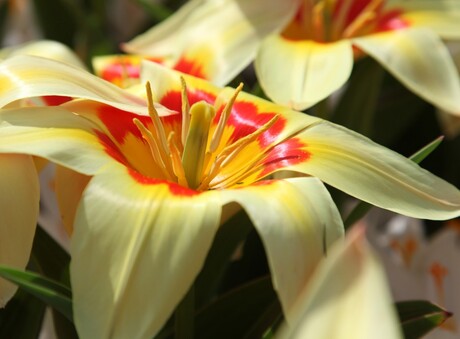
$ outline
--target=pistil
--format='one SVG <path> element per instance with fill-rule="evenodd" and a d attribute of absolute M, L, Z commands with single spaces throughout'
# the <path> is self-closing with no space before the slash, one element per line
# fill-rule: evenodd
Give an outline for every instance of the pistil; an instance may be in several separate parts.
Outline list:
<path fill-rule="evenodd" d="M 206 149 L 211 122 L 215 115 L 215 111 L 214 107 L 203 101 L 193 104 L 190 110 L 191 119 L 182 158 L 182 163 L 189 188 L 196 189 L 200 185 L 205 161 Z"/>

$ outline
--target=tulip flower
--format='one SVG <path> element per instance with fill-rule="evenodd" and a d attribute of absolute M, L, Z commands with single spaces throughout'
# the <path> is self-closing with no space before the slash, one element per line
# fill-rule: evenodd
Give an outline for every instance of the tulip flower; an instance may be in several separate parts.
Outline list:
<path fill-rule="evenodd" d="M 202 69 L 204 76 L 219 85 L 225 84 L 255 59 L 256 74 L 265 93 L 275 102 L 287 105 L 295 109 L 305 109 L 325 98 L 345 83 L 349 77 L 355 60 L 364 55 L 372 57 L 409 89 L 429 102 L 449 112 L 459 112 L 460 83 L 455 68 L 448 51 L 439 38 L 456 39 L 460 37 L 460 3 L 447 1 L 323 0 L 308 0 L 268 1 L 256 0 L 240 1 L 234 0 L 214 1 L 192 0 L 164 22 L 124 45 L 125 52 L 184 60 Z"/>
<path fill-rule="evenodd" d="M 421 218 L 444 219 L 460 215 L 460 192 L 450 184 L 422 169 L 418 165 L 356 133 L 323 120 L 294 111 L 231 88 L 220 89 L 201 79 L 179 73 L 154 63 L 145 62 L 141 71 L 141 85 L 125 90 L 78 69 L 38 57 L 23 56 L 8 59 L 0 64 L 0 107 L 25 97 L 47 95 L 61 95 L 77 98 L 58 107 L 31 107 L 0 110 L 0 154 L 38 155 L 60 165 L 56 180 L 56 190 L 62 212 L 71 232 L 71 278 L 76 326 L 81 338 L 150 338 L 159 331 L 190 287 L 202 266 L 217 230 L 231 208 L 238 206 L 245 210 L 263 241 L 273 281 L 287 319 L 293 317 L 292 309 L 297 297 L 309 279 L 316 265 L 331 244 L 343 236 L 343 226 L 338 212 L 322 181 L 370 203 L 400 213 Z M 3 175 L 0 183 L 12 191 L 15 186 Z M 283 172 L 286 179 L 270 179 L 272 174 Z M 11 213 L 30 213 L 22 205 Z M 26 246 L 16 246 L 13 251 L 24 251 Z M 16 225 L 1 225 L 5 231 Z"/>

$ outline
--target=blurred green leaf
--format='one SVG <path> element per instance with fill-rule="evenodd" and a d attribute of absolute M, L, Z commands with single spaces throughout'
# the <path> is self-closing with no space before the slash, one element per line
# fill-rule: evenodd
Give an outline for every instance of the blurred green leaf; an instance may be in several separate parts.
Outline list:
<path fill-rule="evenodd" d="M 34 0 L 34 6 L 40 26 L 46 39 L 56 40 L 65 44 L 71 47 L 74 46 L 74 42 L 75 34 L 79 29 L 78 25 L 84 25 L 84 16 L 80 7 L 77 2 L 70 0 Z"/>
<path fill-rule="evenodd" d="M 164 20 L 168 17 L 173 13 L 173 10 L 172 10 L 163 4 L 161 3 L 154 2 L 147 0 L 137 0 L 137 1 L 142 7 L 149 16 L 153 19 L 155 23 L 159 23 Z"/>
<path fill-rule="evenodd" d="M 365 135 L 370 136 L 372 135 L 373 120 L 377 105 L 382 82 L 385 72 L 381 66 L 377 62 L 370 58 L 366 58 L 355 64 L 353 72 L 336 108 L 332 118 L 334 122 L 344 126 Z"/>
<path fill-rule="evenodd" d="M 396 303 L 397 312 L 400 319 L 404 335 L 406 339 L 413 339 L 420 338 L 427 333 L 440 325 L 453 315 L 440 307 L 434 305 L 427 301 L 406 301 Z"/>
<path fill-rule="evenodd" d="M 70 289 L 70 280 L 68 268 L 70 261 L 70 255 L 45 231 L 39 226 L 37 226 L 32 251 L 31 260 L 35 268 L 43 275 L 51 279 L 58 281 Z M 69 339 L 78 339 L 77 333 L 72 321 L 69 320 L 59 312 L 53 309 L 53 317 L 55 330 L 58 338 Z"/>
<path fill-rule="evenodd" d="M 355 207 L 349 214 L 344 222 L 345 229 L 349 227 L 362 218 L 363 216 L 374 206 L 365 202 L 361 201 Z M 438 147 L 442 141 L 444 137 L 440 136 L 419 150 L 408 158 L 418 164 L 422 161 Z"/>
<path fill-rule="evenodd" d="M 237 248 L 246 238 L 252 228 L 252 224 L 247 215 L 244 211 L 241 211 L 228 220 L 225 224 L 221 226 L 213 242 L 213 244 L 207 256 L 204 266 L 195 283 L 195 294 L 197 308 L 205 304 L 215 295 L 230 261 L 231 256 Z"/>
<path fill-rule="evenodd" d="M 45 278 L 38 274 L 30 272 L 22 271 L 0 265 L 0 276 L 17 285 L 24 290 L 35 296 L 47 304 L 60 312 L 68 319 L 72 322 L 72 309 L 71 292 L 69 288 L 61 284 L 46 278 Z"/>
<path fill-rule="evenodd" d="M 60 281 L 63 277 L 64 273 L 70 262 L 70 256 L 50 235 L 39 226 L 36 229 L 31 258 L 32 257 L 40 272 L 41 273 L 49 278 Z"/>
<path fill-rule="evenodd" d="M 18 290 L 14 297 L 7 303 L 6 307 L 0 310 L 0 338 L 10 338 L 33 339 L 38 338 L 41 329 L 46 307 L 44 303 L 30 294 L 22 290 Z"/>
<path fill-rule="evenodd" d="M 281 309 L 275 293 L 272 286 L 270 277 L 268 276 L 248 283 L 228 292 L 198 312 L 196 318 L 196 325 L 195 337 L 202 339 L 211 338 L 227 339 L 240 338 L 246 338 L 246 334 L 258 333 L 263 334 L 268 328 L 281 314 Z"/>

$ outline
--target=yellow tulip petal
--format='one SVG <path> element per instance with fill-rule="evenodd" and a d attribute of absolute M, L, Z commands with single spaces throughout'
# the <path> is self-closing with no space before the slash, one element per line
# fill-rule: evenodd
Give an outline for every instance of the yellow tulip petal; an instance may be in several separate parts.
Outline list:
<path fill-rule="evenodd" d="M 308 160 L 298 165 L 292 166 L 291 169 L 312 175 L 333 186 L 351 195 L 380 207 L 413 217 L 428 219 L 450 219 L 460 215 L 460 191 L 453 186 L 423 169 L 413 162 L 394 152 L 378 145 L 365 137 L 345 128 L 325 121 L 314 125 L 298 135 L 299 139 L 304 141 L 307 145 L 304 149 L 312 155 Z"/>
<path fill-rule="evenodd" d="M 19 45 L 2 49 L 0 52 L 0 59 L 10 58 L 19 55 L 31 55 L 51 59 L 69 64 L 82 69 L 86 69 L 83 63 L 73 51 L 65 45 L 56 41 L 46 40 L 29 42 Z"/>
<path fill-rule="evenodd" d="M 448 111 L 460 112 L 460 83 L 455 66 L 446 47 L 435 33 L 428 29 L 416 28 L 418 29 L 407 29 L 391 32 L 372 35 L 361 38 L 353 39 L 353 44 L 375 59 L 394 76 L 412 91 L 434 105 Z"/>
<path fill-rule="evenodd" d="M 174 184 L 144 177 L 115 163 L 109 171 L 96 176 L 89 183 L 84 193 L 77 213 L 74 231 L 71 242 L 71 279 L 74 302 L 74 314 L 77 330 L 81 338 L 151 338 L 160 330 L 191 285 L 202 266 L 220 222 L 221 204 L 217 194 L 213 192 L 198 193 Z"/>
<path fill-rule="evenodd" d="M 189 2 L 167 20 L 124 45 L 124 50 L 130 53 L 163 57 L 170 57 L 178 62 L 184 63 L 183 68 L 176 64 L 173 68 L 196 75 L 199 70 L 202 77 L 206 78 L 219 85 L 225 85 L 252 61 L 261 40 L 267 35 L 280 30 L 290 19 L 294 15 L 298 5 L 298 0 L 279 1 L 273 0 L 236 1 L 232 0 L 212 1 L 195 0 Z"/>
<path fill-rule="evenodd" d="M 268 259 L 274 286 L 280 298 L 284 313 L 288 320 L 292 318 L 292 308 L 311 275 L 317 264 L 327 252 L 330 245 L 344 234 L 342 221 L 335 205 L 325 187 L 318 179 L 310 177 L 304 177 L 287 180 L 263 181 L 257 184 L 236 190 L 225 190 L 221 192 L 224 202 L 237 202 L 245 209 L 262 239 Z"/>
<path fill-rule="evenodd" d="M 414 26 L 427 27 L 433 29 L 441 38 L 448 39 L 456 39 L 460 38 L 460 8 L 458 8 L 456 12 L 447 11 L 421 11 L 409 12 L 405 13 L 400 17 L 404 20 L 408 22 L 410 26 Z"/>
<path fill-rule="evenodd" d="M 104 147 L 93 133 L 92 130 L 95 126 L 88 121 L 81 118 L 71 112 L 55 107 L 36 107 L 31 108 L 0 110 L 0 137 L 2 141 L 0 145 L 0 153 L 20 153 L 38 156 L 67 167 L 86 175 L 93 175 L 110 162 L 114 161 L 112 157 L 106 153 Z"/>
<path fill-rule="evenodd" d="M 57 202 L 59 206 L 62 222 L 68 234 L 71 235 L 73 231 L 73 226 L 77 208 L 83 192 L 87 185 L 91 177 L 84 175 L 61 166 L 57 166 L 55 177 L 55 189 Z"/>
<path fill-rule="evenodd" d="M 28 262 L 31 251 L 39 209 L 39 187 L 38 178 L 32 158 L 29 156 L 10 154 L 0 154 L 0 208 L 1 212 L 0 221 L 0 264 L 13 267 L 20 269 L 24 269 Z M 0 278 L 0 308 L 4 307 L 7 301 L 13 296 L 18 287 Z"/>
<path fill-rule="evenodd" d="M 319 267 L 298 303 L 297 308 L 297 319 L 284 328 L 279 338 L 300 338 L 335 339 L 351 338 L 356 339 L 376 338 L 374 339 L 402 338 L 400 327 L 392 301 L 383 268 L 369 246 L 365 241 L 362 229 L 349 235 L 346 244 L 338 243 Z"/>
<path fill-rule="evenodd" d="M 298 110 L 306 109 L 325 98 L 345 83 L 350 75 L 353 63 L 353 53 L 351 43 L 347 40 L 331 43 L 319 43 L 309 40 L 289 40 L 280 36 L 272 35 L 264 40 L 258 53 L 255 62 L 256 72 L 261 85 L 267 95 L 274 101 Z"/>
<path fill-rule="evenodd" d="M 39 57 L 26 55 L 20 55 L 6 60 L 0 63 L 0 82 L 2 86 L 0 90 L 0 108 L 16 100 L 33 97 L 48 96 L 62 96 L 89 99 L 143 115 L 148 115 L 145 101 L 141 98 L 130 94 L 126 91 L 85 71 L 60 62 Z M 160 115 L 168 115 L 171 113 L 160 105 L 155 105 Z"/>

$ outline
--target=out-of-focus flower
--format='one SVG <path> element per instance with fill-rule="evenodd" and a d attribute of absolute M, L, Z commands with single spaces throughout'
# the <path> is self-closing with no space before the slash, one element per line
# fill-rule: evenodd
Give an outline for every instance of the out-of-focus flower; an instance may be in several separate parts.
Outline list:
<path fill-rule="evenodd" d="M 427 300 L 444 308 L 454 315 L 438 328 L 429 333 L 425 338 L 441 339 L 458 338 L 460 331 L 460 300 L 457 293 L 457 289 L 460 283 L 460 271 L 458 265 L 460 258 L 460 225 L 458 220 L 448 221 L 446 228 L 442 230 L 431 239 L 426 239 L 424 234 L 423 225 L 421 221 L 403 216 L 392 216 L 389 221 L 376 228 L 374 224 L 368 225 L 368 237 L 381 257 L 386 270 L 393 296 L 396 301 L 409 300 Z"/>
<path fill-rule="evenodd" d="M 136 55 L 112 55 L 108 56 L 99 56 L 92 59 L 93 67 L 96 75 L 121 87 L 127 87 L 140 83 L 140 71 L 142 60 L 152 61 L 181 72 L 201 78 L 206 79 L 206 75 L 203 71 L 202 66 L 199 62 L 183 59 L 177 60 L 177 61 L 169 57 L 159 58 Z"/>
<path fill-rule="evenodd" d="M 375 59 L 408 88 L 426 100 L 453 113 L 460 111 L 460 83 L 450 56 L 440 38 L 451 39 L 460 38 L 460 3 L 455 1 L 431 1 L 337 0 L 263 0 L 238 1 L 234 0 L 191 0 L 169 19 L 124 45 L 126 52 L 191 61 L 200 66 L 205 77 L 220 85 L 228 82 L 254 59 L 257 75 L 262 87 L 269 97 L 276 102 L 298 109 L 304 109 L 327 97 L 346 82 L 351 72 L 354 59 L 365 54 Z"/>
<path fill-rule="evenodd" d="M 345 243 L 337 243 L 318 267 L 296 305 L 296 317 L 280 334 L 280 338 L 302 338 L 333 339 L 402 338 L 399 322 L 396 315 L 383 267 L 365 239 L 363 230 L 354 228 L 348 235 Z"/>
<path fill-rule="evenodd" d="M 163 326 L 200 271 L 217 229 L 231 206 L 239 205 L 247 212 L 264 243 L 275 289 L 278 293 L 286 319 L 291 319 L 293 305 L 327 247 L 344 233 L 340 216 L 321 180 L 365 201 L 406 215 L 434 219 L 451 218 L 460 215 L 460 191 L 405 158 L 372 142 L 367 138 L 334 124 L 287 109 L 234 89 L 220 89 L 203 80 L 177 73 L 154 63 L 145 63 L 141 76 L 142 83 L 150 79 L 153 91 L 147 90 L 147 103 L 142 85 L 124 90 L 76 68 L 39 57 L 22 56 L 8 59 L 0 64 L 0 107 L 29 96 L 60 95 L 81 98 L 56 107 L 31 107 L 1 110 L 0 154 L 38 155 L 60 165 L 56 179 L 56 190 L 64 218 L 71 232 L 71 276 L 76 326 L 82 338 L 102 338 L 151 337 Z M 307 176 L 269 181 L 268 176 L 279 171 L 296 171 Z M 1 185 L 11 192 L 16 187 L 3 176 Z M 19 203 L 10 213 L 29 215 Z M 15 223 L 0 227 L 4 233 Z M 26 246 L 18 246 L 14 251 L 25 251 Z"/>

